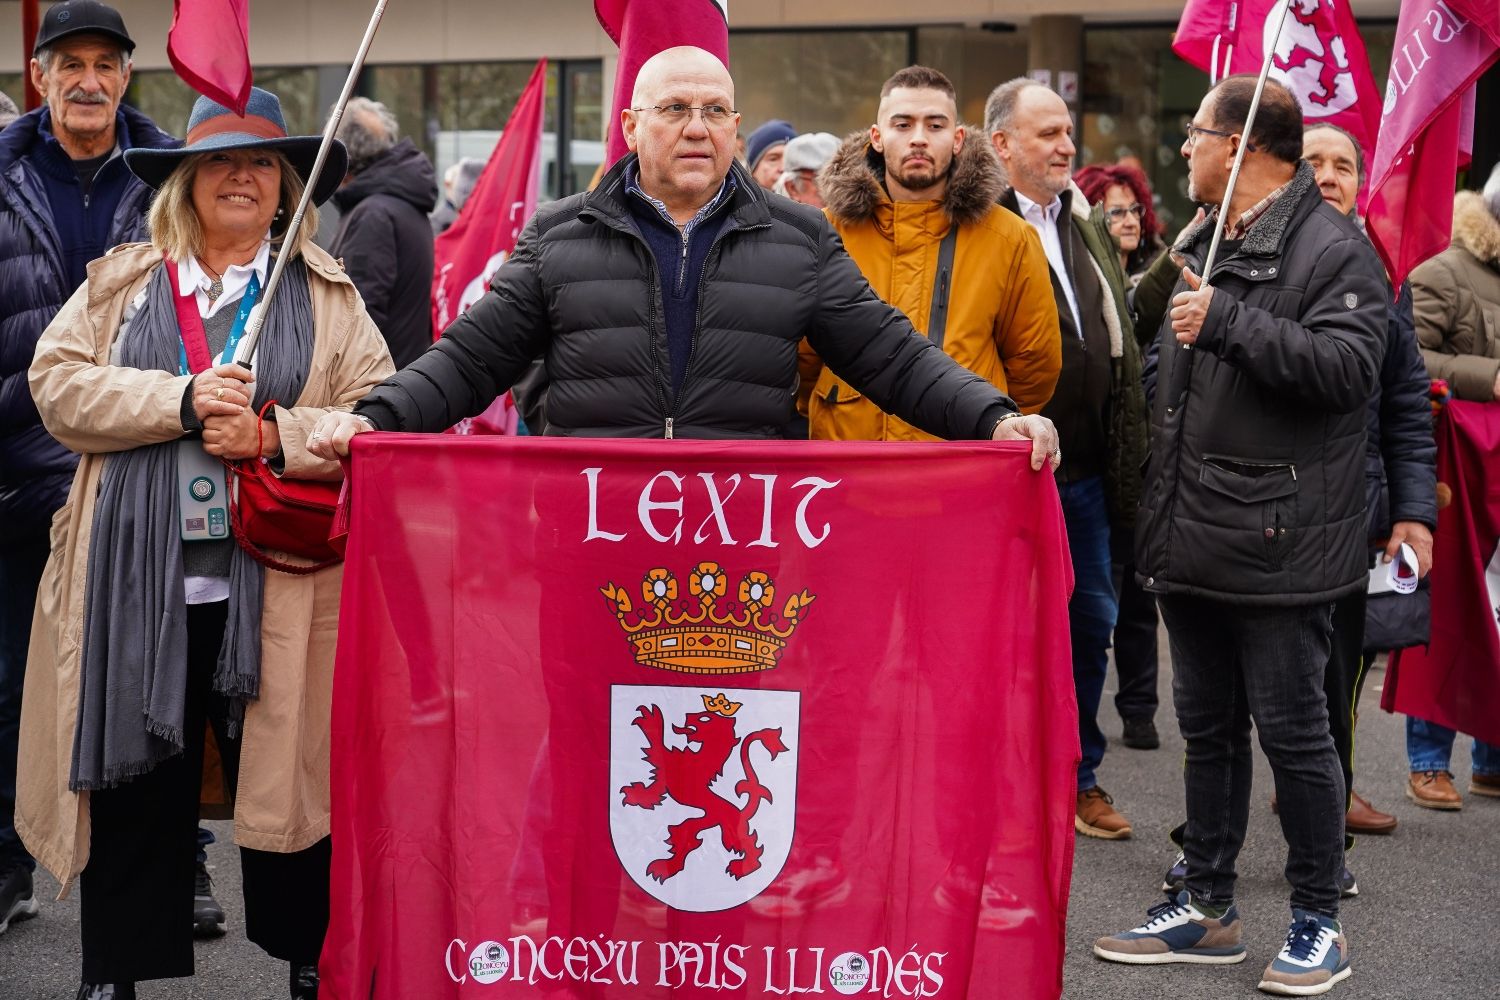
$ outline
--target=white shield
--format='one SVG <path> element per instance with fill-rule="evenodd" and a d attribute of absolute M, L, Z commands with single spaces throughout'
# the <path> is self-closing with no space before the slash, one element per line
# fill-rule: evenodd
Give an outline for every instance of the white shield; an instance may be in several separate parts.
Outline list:
<path fill-rule="evenodd" d="M 611 700 L 610 824 L 615 853 L 633 881 L 652 897 L 679 911 L 716 912 L 742 905 L 763 891 L 779 874 L 790 852 L 795 824 L 800 710 L 799 691 L 726 689 L 711 682 L 702 686 L 612 686 Z"/>
<path fill-rule="evenodd" d="M 1319 31 L 1317 14 L 1320 3 L 1331 6 L 1340 0 L 1294 0 L 1278 40 L 1274 36 L 1281 19 L 1279 15 L 1266 18 L 1262 43 L 1267 46 L 1276 41 L 1276 59 L 1271 74 L 1298 97 L 1305 117 L 1314 119 L 1335 115 L 1351 107 L 1357 99 L 1354 77 L 1343 39 L 1334 33 L 1325 38 Z"/>

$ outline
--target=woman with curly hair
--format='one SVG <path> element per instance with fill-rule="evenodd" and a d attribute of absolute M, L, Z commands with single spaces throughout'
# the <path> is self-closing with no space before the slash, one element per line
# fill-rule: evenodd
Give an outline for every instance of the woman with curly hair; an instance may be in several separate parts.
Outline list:
<path fill-rule="evenodd" d="M 1161 238 L 1163 230 L 1154 213 L 1152 195 L 1148 181 L 1139 169 L 1122 164 L 1089 165 L 1076 172 L 1073 178 L 1104 223 L 1119 252 L 1121 267 L 1132 282 L 1138 279 L 1163 248 Z"/>

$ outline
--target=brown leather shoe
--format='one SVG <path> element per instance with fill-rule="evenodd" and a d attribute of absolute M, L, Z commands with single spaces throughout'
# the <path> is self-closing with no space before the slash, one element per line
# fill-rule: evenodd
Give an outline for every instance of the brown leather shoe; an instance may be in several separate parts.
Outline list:
<path fill-rule="evenodd" d="M 1398 822 L 1396 817 L 1376 810 L 1369 802 L 1357 793 L 1351 793 L 1351 801 L 1346 816 L 1346 830 L 1351 833 L 1382 835 L 1388 835 L 1396 829 Z"/>
<path fill-rule="evenodd" d="M 1112 799 L 1103 789 L 1096 786 L 1078 794 L 1075 821 L 1075 831 L 1091 837 L 1110 840 L 1130 838 L 1133 832 L 1129 821 L 1113 807 Z"/>
<path fill-rule="evenodd" d="M 1420 807 L 1437 810 L 1454 811 L 1462 809 L 1462 797 L 1453 786 L 1451 772 L 1439 771 L 1411 772 L 1405 795 Z"/>
<path fill-rule="evenodd" d="M 1472 774 L 1469 790 L 1472 794 L 1488 797 L 1500 798 L 1500 776 L 1490 775 Z"/>

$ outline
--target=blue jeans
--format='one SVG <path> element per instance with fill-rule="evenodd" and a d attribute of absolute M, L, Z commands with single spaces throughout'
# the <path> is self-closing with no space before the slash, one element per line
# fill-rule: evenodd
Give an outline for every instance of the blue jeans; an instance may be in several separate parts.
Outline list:
<path fill-rule="evenodd" d="M 1406 739 L 1410 770 L 1414 772 L 1437 771 L 1448 771 L 1456 735 L 1455 731 L 1439 724 L 1408 716 L 1406 720 Z M 1500 778 L 1500 747 L 1474 739 L 1471 753 L 1472 770 L 1474 774 Z"/>
<path fill-rule="evenodd" d="M 1183 846 L 1187 867 L 1186 886 L 1194 898 L 1225 906 L 1232 901 L 1237 878 L 1235 864 L 1246 834 L 1251 796 L 1252 762 L 1250 737 L 1252 721 L 1272 770 L 1283 834 L 1289 850 L 1284 874 L 1292 886 L 1291 905 L 1337 917 L 1344 855 L 1345 788 L 1341 764 L 1331 735 L 1324 676 L 1332 643 L 1332 606 L 1252 607 L 1184 595 L 1159 595 L 1158 604 L 1169 635 L 1173 667 L 1173 697 L 1186 750 L 1184 772 L 1187 812 Z"/>
<path fill-rule="evenodd" d="M 1078 768 L 1077 787 L 1080 792 L 1096 787 L 1095 773 L 1104 756 L 1107 741 L 1097 722 L 1097 715 L 1108 671 L 1108 651 L 1118 612 L 1118 600 L 1113 586 L 1108 513 L 1102 476 L 1058 485 L 1074 575 L 1074 589 L 1069 605 L 1069 616 L 1075 690 L 1078 708 L 1081 760 Z"/>
<path fill-rule="evenodd" d="M 34 862 L 21 844 L 14 826 L 19 727 L 23 685 L 33 612 L 39 583 L 49 552 L 47 535 L 40 538 L 0 547 L 0 870 L 18 863 L 34 870 Z"/>

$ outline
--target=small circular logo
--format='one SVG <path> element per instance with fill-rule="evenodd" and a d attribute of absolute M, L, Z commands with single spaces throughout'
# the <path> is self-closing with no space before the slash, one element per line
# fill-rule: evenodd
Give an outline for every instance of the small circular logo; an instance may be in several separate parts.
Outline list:
<path fill-rule="evenodd" d="M 56 19 L 59 23 L 67 22 L 71 17 L 71 10 L 60 10 Z"/>
<path fill-rule="evenodd" d="M 215 494 L 215 487 L 211 479 L 201 476 L 193 479 L 189 485 L 189 491 L 193 498 L 201 502 L 209 499 Z"/>
<path fill-rule="evenodd" d="M 509 972 L 510 956 L 504 947 L 496 941 L 486 941 L 478 944 L 471 953 L 468 964 L 468 970 L 471 977 L 480 983 L 489 984 L 501 979 Z"/>
<path fill-rule="evenodd" d="M 870 971 L 868 961 L 861 953 L 847 952 L 836 957 L 831 964 L 828 972 L 830 983 L 835 991 L 843 995 L 855 995 L 868 988 L 870 981 Z"/>

